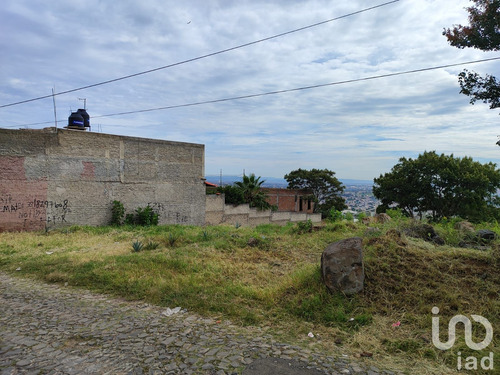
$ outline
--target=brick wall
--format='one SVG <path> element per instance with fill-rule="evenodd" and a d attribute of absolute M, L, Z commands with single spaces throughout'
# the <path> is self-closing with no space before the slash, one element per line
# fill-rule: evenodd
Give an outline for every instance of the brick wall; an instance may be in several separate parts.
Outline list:
<path fill-rule="evenodd" d="M 267 200 L 270 204 L 278 207 L 278 211 L 288 211 L 308 213 L 314 213 L 314 202 L 306 197 L 310 196 L 310 192 L 304 190 L 296 189 L 265 188 L 260 189 L 268 196 Z"/>
<path fill-rule="evenodd" d="M 10 130 L 0 129 L 0 230 L 35 230 L 75 224 L 94 225 L 106 225 L 111 217 L 112 200 L 121 200 L 128 212 L 132 212 L 138 207 L 144 207 L 150 204 L 160 215 L 160 224 L 184 224 L 203 225 L 205 221 L 204 145 L 103 134 L 73 130 L 49 128 L 41 130 Z"/>

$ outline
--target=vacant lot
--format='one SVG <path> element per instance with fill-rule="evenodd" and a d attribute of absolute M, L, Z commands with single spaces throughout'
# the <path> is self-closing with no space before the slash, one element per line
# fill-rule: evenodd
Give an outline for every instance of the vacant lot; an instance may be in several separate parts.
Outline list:
<path fill-rule="evenodd" d="M 500 266 L 497 240 L 480 250 L 455 247 L 468 236 L 454 229 L 453 221 L 434 227 L 446 244 L 441 246 L 405 235 L 405 228 L 413 224 L 402 218 L 395 218 L 390 223 L 365 225 L 346 222 L 329 223 L 310 232 L 296 226 L 281 227 L 266 225 L 254 229 L 228 226 L 208 227 L 168 226 L 142 228 L 138 227 L 74 227 L 46 233 L 0 233 L 0 269 L 20 276 L 38 278 L 45 281 L 80 287 L 170 307 L 178 306 L 220 319 L 231 319 L 235 324 L 263 326 L 269 333 L 302 345 L 329 351 L 335 354 L 348 353 L 365 362 L 384 368 L 405 370 L 417 374 L 439 374 L 456 372 L 457 352 L 461 352 L 464 363 L 467 356 L 483 357 L 494 351 L 495 369 L 499 367 L 498 333 L 500 329 Z M 363 238 L 366 278 L 364 292 L 352 297 L 330 294 L 322 284 L 319 269 L 321 252 L 330 242 L 358 235 Z M 447 323 L 456 314 L 484 316 L 493 324 L 495 342 L 479 353 L 466 347 L 463 327 L 459 326 L 456 344 L 449 351 L 441 351 L 433 347 L 431 339 L 431 310 L 434 305 L 440 307 L 441 341 L 447 341 Z M 484 339 L 484 329 L 473 330 L 475 343 Z M 500 233 L 499 227 L 485 224 L 476 229 L 488 228 Z M 309 332 L 314 333 L 314 338 L 307 337 Z"/>

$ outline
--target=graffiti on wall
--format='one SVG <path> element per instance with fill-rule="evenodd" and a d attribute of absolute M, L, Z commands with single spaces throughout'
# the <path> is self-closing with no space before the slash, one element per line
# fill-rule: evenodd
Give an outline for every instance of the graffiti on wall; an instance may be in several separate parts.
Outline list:
<path fill-rule="evenodd" d="M 24 229 L 35 223 L 49 225 L 67 223 L 67 214 L 71 211 L 69 201 L 65 199 L 59 201 L 38 199 L 37 197 L 31 197 L 17 198 L 10 194 L 4 194 L 0 196 L 0 218 L 8 219 L 12 222 L 22 223 Z"/>
<path fill-rule="evenodd" d="M 155 213 L 159 214 L 160 218 L 164 219 L 170 223 L 181 224 L 185 224 L 189 222 L 189 217 L 181 213 L 176 210 L 171 210 L 166 207 L 164 203 L 158 202 L 149 202 L 148 205 L 152 208 Z"/>

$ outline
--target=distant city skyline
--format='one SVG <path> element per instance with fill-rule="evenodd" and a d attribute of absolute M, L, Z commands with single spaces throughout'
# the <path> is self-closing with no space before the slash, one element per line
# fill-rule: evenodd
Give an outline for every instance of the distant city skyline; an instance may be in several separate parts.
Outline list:
<path fill-rule="evenodd" d="M 265 180 L 263 186 L 268 187 L 274 186 L 278 187 L 281 186 L 286 187 L 287 181 L 283 178 L 271 176 L 259 176 L 256 174 L 257 177 L 260 177 L 261 180 Z M 339 180 L 345 185 L 372 185 L 374 180 L 342 179 L 340 177 Z M 236 181 L 241 181 L 243 174 L 239 175 L 222 175 L 223 184 L 231 184 Z M 208 182 L 216 184 L 220 184 L 220 174 L 218 175 L 206 175 L 205 177 Z"/>

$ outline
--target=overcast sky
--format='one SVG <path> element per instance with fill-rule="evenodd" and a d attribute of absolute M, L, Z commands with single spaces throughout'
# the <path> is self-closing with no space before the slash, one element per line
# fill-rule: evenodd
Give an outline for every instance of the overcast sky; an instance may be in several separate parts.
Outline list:
<path fill-rule="evenodd" d="M 450 47 L 442 33 L 444 27 L 467 23 L 466 0 L 401 0 L 396 3 L 253 45 L 136 77 L 56 97 L 58 126 L 65 126 L 71 110 L 84 106 L 78 99 L 85 97 L 93 131 L 117 134 L 205 144 L 206 174 L 242 174 L 242 170 L 261 176 L 280 177 L 297 168 L 329 168 L 341 179 L 372 179 L 390 170 L 401 156 L 415 157 L 426 150 L 471 157 L 480 162 L 500 162 L 500 148 L 495 145 L 499 133 L 499 110 L 490 110 L 486 104 L 469 105 L 469 97 L 460 94 L 457 74 L 463 69 L 500 76 L 500 62 L 496 61 L 246 99 L 110 117 L 97 116 L 291 89 L 495 57 L 498 53 Z M 160 67 L 233 47 L 382 4 L 384 0 L 241 1 L 89 0 L 4 0 L 0 9 L 0 106 L 49 94 L 53 87 L 60 92 Z M 43 128 L 54 124 L 25 125 L 54 120 L 52 97 L 23 104 L 0 108 L 0 128 Z"/>

